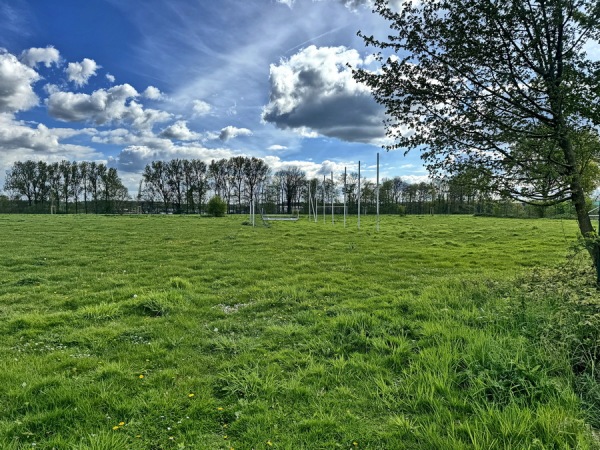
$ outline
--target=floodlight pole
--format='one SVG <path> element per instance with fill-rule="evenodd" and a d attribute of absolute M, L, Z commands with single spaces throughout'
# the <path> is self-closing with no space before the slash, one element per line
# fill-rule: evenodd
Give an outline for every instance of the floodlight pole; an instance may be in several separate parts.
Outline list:
<path fill-rule="evenodd" d="M 313 215 L 315 223 L 318 223 L 318 181 L 315 177 L 315 187 L 314 198 L 313 207 L 314 207 L 313 211 Z"/>
<path fill-rule="evenodd" d="M 326 177 L 327 176 L 323 175 L 323 215 L 324 223 L 326 223 Z"/>
<path fill-rule="evenodd" d="M 346 183 L 347 175 L 347 170 L 345 166 L 344 173 L 344 188 L 343 192 L 344 206 L 344 228 L 346 228 L 346 207 L 347 197 L 346 199 L 347 191 Z"/>
<path fill-rule="evenodd" d="M 309 180 L 308 185 L 308 206 L 309 212 L 308 217 L 309 223 L 311 219 L 312 198 L 311 197 L 311 184 Z"/>
<path fill-rule="evenodd" d="M 360 209 L 361 199 L 361 176 L 360 169 L 361 165 L 359 160 L 358 165 L 358 229 L 360 229 L 360 215 L 361 211 Z"/>
<path fill-rule="evenodd" d="M 332 216 L 332 224 L 334 224 L 334 188 L 333 190 L 334 184 L 333 175 L 333 171 L 331 171 L 331 181 L 332 187 L 331 198 Z"/>
<path fill-rule="evenodd" d="M 376 211 L 377 215 L 376 226 L 376 231 L 379 232 L 380 221 L 379 214 L 379 207 L 380 209 L 379 200 L 379 193 L 380 189 L 379 184 L 379 153 L 377 153 L 377 180 L 376 201 Z"/>

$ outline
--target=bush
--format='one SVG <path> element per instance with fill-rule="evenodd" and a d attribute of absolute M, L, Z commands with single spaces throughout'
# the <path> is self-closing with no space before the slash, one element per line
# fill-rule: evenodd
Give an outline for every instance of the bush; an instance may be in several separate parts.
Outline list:
<path fill-rule="evenodd" d="M 215 196 L 207 203 L 207 210 L 210 215 L 217 217 L 223 217 L 225 214 L 227 209 L 227 205 L 219 196 Z"/>

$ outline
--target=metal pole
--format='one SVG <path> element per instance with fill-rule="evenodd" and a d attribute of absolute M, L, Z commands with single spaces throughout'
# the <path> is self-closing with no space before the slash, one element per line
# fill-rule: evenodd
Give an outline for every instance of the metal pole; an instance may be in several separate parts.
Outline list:
<path fill-rule="evenodd" d="M 326 183 L 325 185 L 326 180 L 326 176 L 324 174 L 323 176 L 323 213 L 324 223 L 326 223 L 326 194 L 325 196 L 326 188 Z"/>
<path fill-rule="evenodd" d="M 344 216 L 344 228 L 346 228 L 346 200 L 347 202 L 346 196 L 347 194 L 346 189 L 346 184 L 347 170 L 345 166 L 344 175 L 344 189 L 343 193 L 344 199 L 344 212 L 343 210 Z"/>
<path fill-rule="evenodd" d="M 309 223 L 311 219 L 312 198 L 311 197 L 311 184 L 309 180 L 308 185 L 308 206 L 309 212 L 308 217 Z"/>
<path fill-rule="evenodd" d="M 379 207 L 380 209 L 379 200 L 379 193 L 380 189 L 379 182 L 379 153 L 377 153 L 377 183 L 376 200 L 376 204 L 377 217 L 376 224 L 376 231 L 379 232 L 380 221 L 379 214 Z"/>
<path fill-rule="evenodd" d="M 332 215 L 332 224 L 334 224 L 334 192 L 333 185 L 334 187 L 333 180 L 333 171 L 331 171 L 331 182 L 332 188 L 331 197 Z"/>
<path fill-rule="evenodd" d="M 361 182 L 360 165 L 360 160 L 358 163 L 358 229 L 360 229 L 360 211 L 361 193 L 361 185 L 360 180 Z"/>

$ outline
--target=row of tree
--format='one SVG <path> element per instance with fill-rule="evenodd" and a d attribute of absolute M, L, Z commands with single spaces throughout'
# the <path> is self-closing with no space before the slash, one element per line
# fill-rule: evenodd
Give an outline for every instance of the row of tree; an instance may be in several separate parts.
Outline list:
<path fill-rule="evenodd" d="M 273 172 L 262 159 L 238 156 L 228 159 L 213 160 L 208 164 L 200 160 L 175 159 L 168 161 L 154 161 L 145 167 L 136 198 L 130 198 L 119 177 L 116 169 L 92 162 L 64 162 L 51 164 L 31 161 L 15 162 L 7 174 L 5 189 L 11 194 L 12 208 L 2 207 L 4 211 L 26 212 L 99 213 L 119 213 L 130 211 L 149 213 L 203 213 L 209 199 L 216 195 L 225 201 L 228 213 L 249 213 L 252 201 L 267 213 L 292 213 L 295 209 L 307 213 L 311 206 L 322 214 L 324 209 L 330 214 L 332 203 L 340 214 L 345 197 L 348 213 L 354 214 L 358 211 L 359 187 L 362 213 L 375 213 L 377 206 L 377 185 L 371 181 L 353 172 L 336 177 L 308 178 L 305 172 L 295 165 Z M 450 178 L 418 183 L 410 183 L 400 177 L 384 178 L 379 187 L 379 209 L 382 214 L 467 214 L 544 216 L 550 209 L 541 205 L 530 207 L 509 201 L 509 197 L 494 196 L 490 187 L 483 179 L 472 174 L 463 173 Z M 572 210 L 561 206 L 551 208 L 550 214 L 568 215 Z"/>
<path fill-rule="evenodd" d="M 7 171 L 4 188 L 10 194 L 13 200 L 25 200 L 29 212 L 54 212 L 77 213 L 81 212 L 110 213 L 121 211 L 123 202 L 129 199 L 128 190 L 123 184 L 115 168 L 110 168 L 101 163 L 83 161 L 79 162 L 64 161 L 52 163 L 28 160 L 23 162 L 16 161 L 11 169 Z"/>

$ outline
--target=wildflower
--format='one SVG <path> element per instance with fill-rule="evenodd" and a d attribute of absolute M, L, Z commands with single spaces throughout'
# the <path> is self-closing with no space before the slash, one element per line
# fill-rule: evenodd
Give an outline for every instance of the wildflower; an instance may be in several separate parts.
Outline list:
<path fill-rule="evenodd" d="M 121 423 L 120 421 L 118 425 L 121 426 L 125 425 L 125 422 L 121 421 Z"/>
<path fill-rule="evenodd" d="M 270 440 L 265 443 L 269 446 L 273 446 L 273 444 Z"/>
<path fill-rule="evenodd" d="M 223 437 L 225 440 L 229 438 L 227 437 L 229 436 L 225 435 Z"/>
<path fill-rule="evenodd" d="M 358 447 L 358 442 L 354 441 L 353 444 L 353 446 Z"/>
<path fill-rule="evenodd" d="M 112 429 L 116 431 L 117 430 L 121 427 L 117 426 L 113 426 Z"/>
<path fill-rule="evenodd" d="M 217 410 L 219 411 L 223 411 L 224 408 L 222 407 L 218 407 Z"/>
<path fill-rule="evenodd" d="M 192 398 L 196 395 L 193 393 L 192 393 L 188 394 L 189 399 L 190 398 Z"/>
<path fill-rule="evenodd" d="M 142 375 L 141 373 L 139 376 L 140 379 L 143 379 L 144 377 L 143 373 Z"/>

